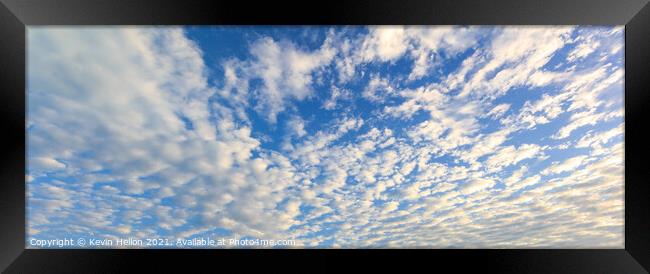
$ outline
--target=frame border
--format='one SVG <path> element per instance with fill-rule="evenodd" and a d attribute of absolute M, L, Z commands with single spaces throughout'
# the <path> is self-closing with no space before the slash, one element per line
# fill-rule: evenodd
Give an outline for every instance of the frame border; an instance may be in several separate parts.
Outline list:
<path fill-rule="evenodd" d="M 294 261 L 316 263 L 324 269 L 338 270 L 330 261 L 351 260 L 366 263 L 361 269 L 372 267 L 401 270 L 405 267 L 437 267 L 441 264 L 458 268 L 484 271 L 488 269 L 502 272 L 647 273 L 650 268 L 650 188 L 647 182 L 650 172 L 645 163 L 650 147 L 644 124 L 650 102 L 650 51 L 650 5 L 647 0 L 608 1 L 604 0 L 520 0 L 482 1 L 460 0 L 429 1 L 423 0 L 366 0 L 312 3 L 233 1 L 206 1 L 142 0 L 138 1 L 80 0 L 0 0 L 0 116 L 5 142 L 0 152 L 4 157 L 0 166 L 0 230 L 0 269 L 5 273 L 52 273 L 125 272 L 133 267 L 168 272 L 170 264 L 182 264 L 185 271 L 195 268 L 229 266 L 246 270 L 253 266 L 264 267 L 278 261 L 292 266 Z M 625 236 L 625 249 L 506 249 L 424 250 L 227 250 L 65 250 L 25 249 L 25 115 L 26 101 L 25 38 L 26 26 L 43 25 L 148 25 L 152 24 L 177 25 L 301 24 L 424 25 L 473 24 L 482 25 L 625 25 Z M 232 264 L 236 257 L 245 258 L 248 263 Z M 400 257 L 400 264 L 389 263 Z"/>

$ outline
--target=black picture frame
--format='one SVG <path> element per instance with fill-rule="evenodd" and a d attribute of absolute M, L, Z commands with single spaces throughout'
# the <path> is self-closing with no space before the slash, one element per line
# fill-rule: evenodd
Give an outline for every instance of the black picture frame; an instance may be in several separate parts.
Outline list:
<path fill-rule="evenodd" d="M 242 270 L 258 267 L 273 272 L 299 270 L 298 264 L 308 263 L 311 269 L 340 271 L 339 260 L 355 262 L 354 267 L 365 270 L 372 268 L 402 271 L 413 267 L 425 270 L 434 270 L 449 266 L 456 271 L 468 270 L 516 273 L 647 273 L 650 268 L 650 189 L 648 181 L 650 168 L 646 167 L 650 136 L 645 129 L 650 103 L 650 7 L 647 0 L 608 1 L 604 0 L 511 0 L 493 1 L 451 0 L 442 1 L 408 0 L 305 1 L 301 2 L 253 1 L 246 0 L 224 1 L 121 0 L 0 0 L 0 115 L 3 139 L 0 178 L 0 269 L 7 273 L 101 273 L 124 272 L 140 268 L 156 272 L 166 272 L 179 264 L 189 274 L 196 268 L 209 272 L 216 272 L 227 266 Z M 153 25 L 289 24 L 310 25 L 314 24 L 411 25 L 625 25 L 625 249 L 551 249 L 391 250 L 126 250 L 51 250 L 25 249 L 25 93 L 25 36 L 26 26 L 39 25 Z"/>

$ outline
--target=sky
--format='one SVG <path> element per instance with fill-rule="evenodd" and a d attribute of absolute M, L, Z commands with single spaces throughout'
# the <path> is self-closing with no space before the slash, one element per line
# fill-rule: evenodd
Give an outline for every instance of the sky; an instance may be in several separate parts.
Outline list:
<path fill-rule="evenodd" d="M 198 237 L 248 239 L 293 240 L 298 248 L 624 248 L 624 26 L 458 26 L 174 27 L 28 27 L 27 48 L 27 247 L 33 247 L 29 239 L 59 239 L 68 237 L 189 239 Z"/>

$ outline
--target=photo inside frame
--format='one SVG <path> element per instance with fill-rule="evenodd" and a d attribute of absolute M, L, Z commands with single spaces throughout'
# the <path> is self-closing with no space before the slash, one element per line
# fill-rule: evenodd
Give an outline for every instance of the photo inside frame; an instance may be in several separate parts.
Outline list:
<path fill-rule="evenodd" d="M 269 26 L 81 27 L 28 26 L 27 31 L 27 92 L 26 248 L 532 248 L 624 248 L 624 26 L 361 26 L 273 27 Z"/>

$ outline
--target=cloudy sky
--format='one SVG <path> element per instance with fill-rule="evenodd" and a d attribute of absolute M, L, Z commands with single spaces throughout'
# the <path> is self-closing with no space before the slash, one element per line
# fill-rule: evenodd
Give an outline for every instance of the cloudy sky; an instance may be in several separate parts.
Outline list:
<path fill-rule="evenodd" d="M 624 244 L 623 84 L 624 27 L 450 27 L 28 27 L 27 211 L 28 238 L 49 239 L 92 235 L 110 238 L 166 238 L 221 237 L 294 240 L 299 247 L 339 247 L 526 248 L 541 247 L 622 248 Z"/>

